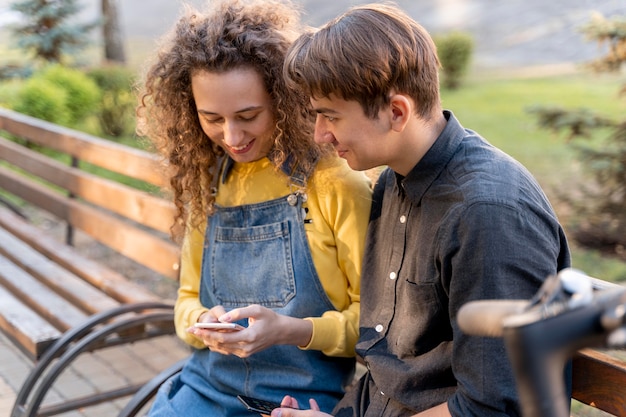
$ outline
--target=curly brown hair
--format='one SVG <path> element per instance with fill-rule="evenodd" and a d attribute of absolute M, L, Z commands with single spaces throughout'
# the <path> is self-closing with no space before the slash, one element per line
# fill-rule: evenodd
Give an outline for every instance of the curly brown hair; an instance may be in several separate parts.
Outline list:
<path fill-rule="evenodd" d="M 256 70 L 261 76 L 272 101 L 274 117 L 276 121 L 275 140 L 268 156 L 278 171 L 288 162 L 307 178 L 314 169 L 316 161 L 330 150 L 315 144 L 313 140 L 314 118 L 310 112 L 308 97 L 288 88 L 282 75 L 283 64 L 288 47 L 301 31 L 298 8 L 288 1 L 262 0 L 245 1 L 239 0 L 221 0 L 208 2 L 208 10 L 202 13 L 190 6 L 185 6 L 185 11 L 171 32 L 165 35 L 153 62 L 146 71 L 139 95 L 137 133 L 148 137 L 162 156 L 170 174 L 170 184 L 177 213 L 172 230 L 172 236 L 179 239 L 182 224 L 196 227 L 212 213 L 215 198 L 210 189 L 216 165 L 224 151 L 208 138 L 201 128 L 191 88 L 191 78 L 197 71 L 224 72 L 244 67 Z"/>

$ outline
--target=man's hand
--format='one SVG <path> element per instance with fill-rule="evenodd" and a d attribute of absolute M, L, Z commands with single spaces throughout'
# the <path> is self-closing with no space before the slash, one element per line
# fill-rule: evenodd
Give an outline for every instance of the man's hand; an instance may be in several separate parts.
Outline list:
<path fill-rule="evenodd" d="M 330 415 L 319 411 L 319 407 L 317 403 L 314 399 L 309 399 L 310 410 L 298 410 L 299 406 L 297 400 L 290 396 L 285 396 L 281 402 L 282 408 L 276 409 L 272 411 L 271 417 L 333 417 Z"/>

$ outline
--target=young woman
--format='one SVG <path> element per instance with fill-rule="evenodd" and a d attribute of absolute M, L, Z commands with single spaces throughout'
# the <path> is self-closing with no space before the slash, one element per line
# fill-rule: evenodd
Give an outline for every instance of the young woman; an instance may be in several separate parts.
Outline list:
<path fill-rule="evenodd" d="M 287 1 L 211 1 L 205 14 L 189 8 L 165 40 L 142 84 L 138 132 L 150 138 L 167 161 L 174 201 L 178 210 L 177 223 L 184 226 L 180 283 L 175 311 L 177 334 L 196 349 L 181 373 L 163 385 L 151 409 L 150 416 L 244 416 L 251 415 L 235 397 L 240 394 L 280 402 L 286 389 L 302 401 L 314 396 L 323 410 L 330 411 L 341 397 L 354 372 L 354 346 L 358 336 L 360 273 L 365 234 L 371 205 L 371 192 L 367 177 L 350 169 L 331 149 L 316 145 L 313 140 L 314 121 L 307 98 L 287 88 L 281 73 L 286 52 L 299 30 L 297 7 Z M 236 323 L 244 327 L 238 331 L 195 328 L 196 323 Z"/>

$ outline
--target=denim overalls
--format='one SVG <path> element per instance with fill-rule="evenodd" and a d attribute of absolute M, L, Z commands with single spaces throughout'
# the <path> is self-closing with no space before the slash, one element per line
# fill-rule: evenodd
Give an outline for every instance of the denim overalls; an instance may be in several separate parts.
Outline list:
<path fill-rule="evenodd" d="M 302 204 L 306 197 L 300 190 L 282 198 L 256 204 L 233 207 L 218 207 L 209 219 L 205 237 L 200 290 L 200 301 L 206 306 L 222 305 L 227 310 L 256 303 L 271 309 L 280 314 L 296 317 L 317 317 L 326 311 L 335 309 L 323 289 L 314 266 L 304 228 L 305 214 Z M 308 408 L 308 398 L 315 398 L 323 411 L 330 412 L 343 393 L 343 388 L 352 381 L 355 363 L 353 358 L 334 358 L 312 350 L 302 350 L 292 345 L 282 345 L 269 348 L 244 359 L 231 355 L 224 355 L 204 349 L 195 351 L 177 379 L 171 382 L 168 396 L 160 395 L 153 407 L 150 416 L 195 416 L 210 417 L 232 416 L 251 417 L 251 413 L 236 399 L 236 395 L 241 394 L 279 402 L 285 394 L 293 395 L 303 407 Z"/>

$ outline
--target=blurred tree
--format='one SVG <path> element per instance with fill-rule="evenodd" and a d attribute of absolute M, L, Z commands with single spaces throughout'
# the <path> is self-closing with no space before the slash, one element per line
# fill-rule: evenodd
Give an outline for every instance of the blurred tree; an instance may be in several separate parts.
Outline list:
<path fill-rule="evenodd" d="M 126 63 L 126 57 L 119 17 L 118 6 L 117 0 L 101 0 L 101 8 L 103 19 L 104 56 L 106 61 L 122 64 Z"/>
<path fill-rule="evenodd" d="M 564 197 L 571 206 L 576 215 L 576 220 L 569 231 L 576 241 L 585 246 L 615 253 L 626 260 L 626 118 L 616 119 L 600 115 L 589 109 L 566 110 L 562 108 L 537 106 L 529 110 L 537 116 L 540 126 L 557 131 L 566 131 L 568 141 L 579 153 L 582 164 L 590 175 L 588 179 L 576 192 Z M 622 16 L 608 19 L 596 14 L 582 30 L 588 38 L 608 46 L 606 55 L 586 65 L 594 71 L 619 73 L 626 64 L 626 17 Z M 594 131 L 599 133 L 603 139 L 600 143 L 588 140 Z M 620 95 L 626 96 L 626 84 L 620 89 Z"/>
<path fill-rule="evenodd" d="M 12 3 L 10 7 L 24 16 L 23 23 L 15 26 L 14 33 L 18 39 L 18 45 L 23 48 L 34 52 L 36 57 L 51 62 L 61 62 L 64 54 L 86 46 L 88 39 L 84 34 L 96 26 L 96 23 L 82 24 L 69 23 L 82 8 L 76 0 L 19 0 Z"/>
<path fill-rule="evenodd" d="M 469 33 L 456 31 L 447 34 L 435 36 L 433 41 L 436 43 L 438 55 L 441 63 L 442 76 L 442 83 L 445 88 L 452 89 L 458 89 L 461 85 L 463 79 L 469 68 L 474 47 L 474 41 L 472 37 Z"/>

